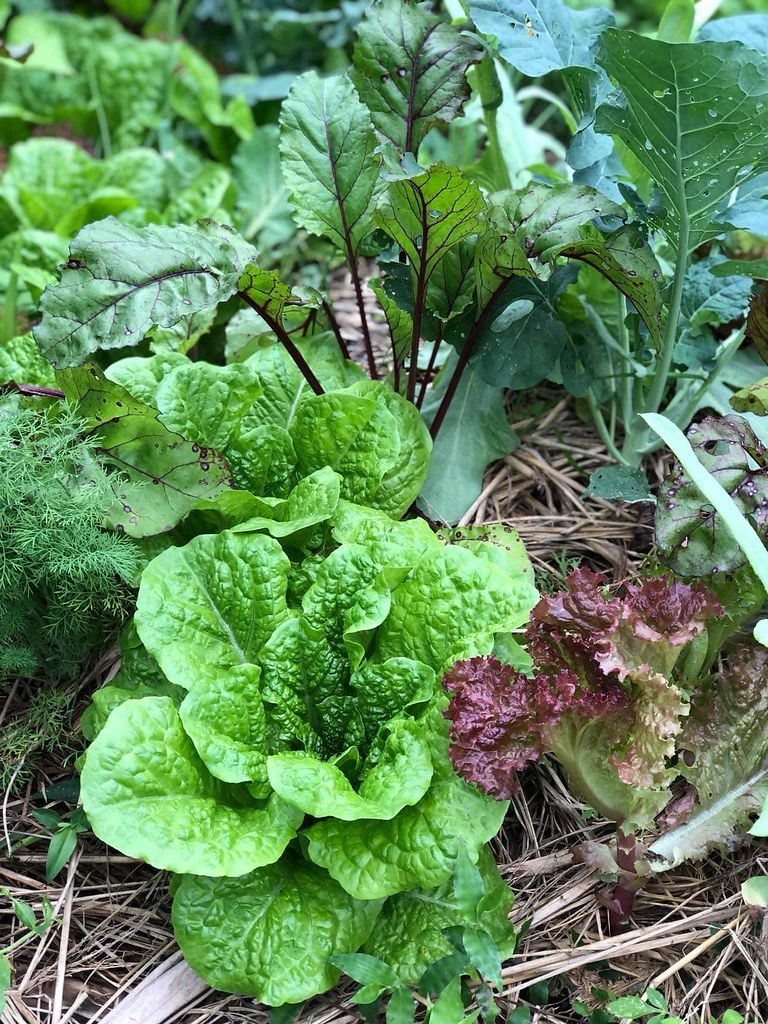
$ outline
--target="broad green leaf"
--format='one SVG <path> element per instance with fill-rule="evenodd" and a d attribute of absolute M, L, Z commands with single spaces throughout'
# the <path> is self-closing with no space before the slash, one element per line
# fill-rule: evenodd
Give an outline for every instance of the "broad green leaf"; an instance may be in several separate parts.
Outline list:
<path fill-rule="evenodd" d="M 135 399 L 121 386 L 107 379 L 93 363 L 82 367 L 57 372 L 57 382 L 64 392 L 68 402 L 88 424 L 87 436 L 97 441 L 96 452 L 104 463 L 119 470 L 113 479 L 114 502 L 104 512 L 106 524 L 133 537 L 146 537 L 170 531 L 203 497 L 212 498 L 231 487 L 231 471 L 225 459 L 213 448 L 204 447 L 171 431 L 160 422 L 155 409 Z"/>
<path fill-rule="evenodd" d="M 171 201 L 163 212 L 163 221 L 170 225 L 182 223 L 194 223 L 205 218 L 211 218 L 220 222 L 231 219 L 228 210 L 225 209 L 232 186 L 232 180 L 229 170 L 220 164 L 205 163 L 187 185 L 174 193 Z"/>
<path fill-rule="evenodd" d="M 233 181 L 236 193 L 235 208 L 237 225 L 243 236 L 263 250 L 277 247 L 289 241 L 296 231 L 296 225 L 292 217 L 279 154 L 279 128 L 274 123 L 257 126 L 249 138 L 241 142 L 232 158 Z"/>
<path fill-rule="evenodd" d="M 299 406 L 312 394 L 311 389 L 291 358 L 281 345 L 275 344 L 256 350 L 245 362 L 258 373 L 264 391 L 253 413 L 260 416 L 264 425 L 275 425 L 287 430 L 292 426 Z M 345 388 L 365 378 L 365 374 L 361 367 L 343 358 L 332 335 L 324 333 L 297 342 L 297 346 L 327 392 Z"/>
<path fill-rule="evenodd" d="M 768 280 L 768 259 L 755 259 L 753 260 L 725 260 L 712 266 L 712 273 L 716 276 L 740 275 L 755 279 Z"/>
<path fill-rule="evenodd" d="M 573 266 L 557 267 L 547 281 L 518 277 L 512 278 L 498 295 L 493 305 L 488 307 L 478 334 L 475 352 L 470 363 L 482 380 L 497 387 L 527 388 L 537 384 L 553 371 L 569 337 L 568 327 L 559 315 L 556 303 L 558 298 L 578 274 Z"/>
<path fill-rule="evenodd" d="M 325 872 L 295 857 L 286 857 L 277 863 L 232 881 L 185 874 L 175 894 L 172 919 L 176 938 L 190 966 L 214 988 L 250 996 L 273 1007 L 302 1001 L 335 985 L 340 973 L 329 961 L 335 955 L 353 952 L 366 940 L 381 908 L 381 901 L 359 901 L 350 897 Z"/>
<path fill-rule="evenodd" d="M 355 394 L 353 389 L 306 398 L 297 408 L 289 430 L 296 450 L 300 472 L 305 476 L 328 465 L 342 476 L 342 497 L 365 504 L 375 505 L 378 496 L 389 505 L 396 499 L 382 481 L 392 471 L 407 472 L 407 468 L 397 467 L 401 447 L 396 420 L 385 402 Z"/>
<path fill-rule="evenodd" d="M 274 321 L 281 326 L 285 309 L 287 304 L 296 305 L 302 301 L 289 285 L 283 282 L 278 271 L 265 270 L 252 263 L 246 267 L 238 285 L 238 290 L 249 297 L 259 314 L 264 316 L 266 323 Z"/>
<path fill-rule="evenodd" d="M 742 898 L 747 905 L 760 908 L 764 910 L 768 908 L 768 875 L 762 876 L 754 876 L 749 878 L 741 884 Z"/>
<path fill-rule="evenodd" d="M 430 1009 L 429 1018 L 430 1024 L 473 1024 L 480 1012 L 479 1007 L 471 1013 L 466 1012 L 462 996 L 460 978 L 454 978 L 448 984 Z"/>
<path fill-rule="evenodd" d="M 764 13 L 740 14 L 711 21 L 704 25 L 699 35 L 700 40 L 723 41 L 737 41 L 758 50 L 763 53 L 768 53 L 768 21 Z"/>
<path fill-rule="evenodd" d="M 464 515 L 481 492 L 484 472 L 489 463 L 512 452 L 520 440 L 511 428 L 505 411 L 503 390 L 482 380 L 472 366 L 466 369 L 434 445 L 429 472 L 419 496 L 419 506 L 433 520 L 455 525 Z M 436 387 L 428 393 L 424 406 L 424 415 L 428 422 L 434 417 L 455 366 L 454 356 L 444 369 Z"/>
<path fill-rule="evenodd" d="M 400 445 L 399 451 L 393 464 L 384 474 L 378 487 L 367 503 L 396 519 L 405 514 L 416 499 L 428 473 L 432 442 L 428 429 L 418 409 L 392 390 L 388 385 L 375 381 L 363 381 L 347 389 L 349 393 L 375 399 L 379 405 L 387 409 L 394 418 Z"/>
<path fill-rule="evenodd" d="M 95 835 L 128 855 L 173 872 L 236 876 L 277 860 L 301 823 L 302 813 L 273 796 L 264 807 L 256 806 L 240 788 L 223 786 L 208 773 L 183 727 L 176 707 L 168 697 L 148 697 L 119 705 L 88 749 L 81 775 L 81 790 L 84 809 Z"/>
<path fill-rule="evenodd" d="M 391 183 L 380 200 L 375 215 L 376 223 L 391 236 L 408 256 L 418 277 L 426 282 L 446 252 L 466 238 L 482 230 L 486 205 L 479 188 L 456 169 L 437 164 L 423 174 Z"/>
<path fill-rule="evenodd" d="M 517 194 L 506 194 L 503 199 L 494 203 L 491 226 L 479 252 L 481 283 L 481 301 L 490 289 L 489 268 L 495 277 L 503 278 L 505 261 L 510 270 L 523 269 L 522 259 L 535 257 L 543 263 L 551 263 L 560 256 L 589 264 L 621 291 L 634 305 L 657 343 L 660 336 L 662 302 L 661 297 L 661 271 L 647 240 L 636 227 L 622 227 L 617 230 L 598 230 L 593 221 L 599 218 L 621 224 L 626 218 L 626 211 L 589 186 L 572 184 L 545 185 L 533 183 Z"/>
<path fill-rule="evenodd" d="M 67 260 L 68 242 L 53 232 L 30 229 L 22 229 L 6 234 L 0 241 L 0 290 L 7 292 L 11 273 L 15 272 L 20 280 L 26 285 L 26 291 L 19 287 L 17 297 L 17 310 L 31 313 L 37 309 L 39 282 L 45 286 L 55 281 L 57 268 Z M 37 274 L 37 280 L 31 280 Z"/>
<path fill-rule="evenodd" d="M 401 656 L 413 658 L 439 671 L 471 649 L 472 655 L 489 653 L 493 645 L 493 634 L 514 629 L 527 622 L 529 612 L 539 597 L 531 582 L 514 579 L 493 563 L 480 559 L 464 548 L 450 546 L 428 551 L 405 580 L 393 591 L 389 615 L 379 628 L 376 638 L 376 660 Z"/>
<path fill-rule="evenodd" d="M 340 769 L 333 764 L 298 752 L 286 752 L 271 756 L 267 763 L 270 784 L 281 798 L 316 818 L 326 817 L 348 821 L 363 819 L 389 820 L 404 807 L 417 803 L 429 787 L 433 772 L 431 754 L 422 725 L 412 719 L 402 718 L 390 723 L 389 732 L 376 763 L 367 768 L 358 790 L 354 788 Z"/>
<path fill-rule="evenodd" d="M 703 327 L 727 324 L 742 317 L 749 306 L 751 291 L 751 281 L 739 275 L 723 276 L 715 273 L 715 268 L 722 262 L 722 257 L 708 257 L 693 264 L 686 275 L 682 299 L 681 314 L 690 330 L 698 334 Z"/>
<path fill-rule="evenodd" d="M 374 152 L 377 144 L 369 112 L 359 99 L 352 84 L 345 75 L 322 79 L 312 70 L 297 79 L 281 109 L 281 149 L 283 172 L 289 191 L 296 220 L 310 232 L 328 237 L 352 260 L 358 255 L 361 243 L 372 227 L 370 213 L 375 197 L 381 186 L 378 165 Z"/>
<path fill-rule="evenodd" d="M 456 903 L 464 923 L 477 922 L 478 907 L 484 895 L 484 886 L 483 879 L 477 866 L 471 861 L 466 852 L 462 850 L 457 857 L 453 880 L 453 891 Z"/>
<path fill-rule="evenodd" d="M 400 986 L 395 989 L 390 998 L 386 1009 L 385 1024 L 412 1024 L 415 1018 L 416 1004 L 414 997 L 410 990 L 404 986 Z"/>
<path fill-rule="evenodd" d="M 429 701 L 435 693 L 437 685 L 436 673 L 424 664 L 405 658 L 394 658 L 382 663 L 366 662 L 351 676 L 350 684 L 356 694 L 356 703 L 364 723 L 369 740 L 373 740 L 381 727 L 414 702 Z"/>
<path fill-rule="evenodd" d="M 157 408 L 157 391 L 164 378 L 176 367 L 189 365 L 189 360 L 183 355 L 176 353 L 168 353 L 149 357 L 130 356 L 110 364 L 104 371 L 105 376 L 122 387 L 143 404 Z"/>
<path fill-rule="evenodd" d="M 267 783 L 267 755 L 266 718 L 259 685 L 261 672 L 259 666 L 246 664 L 233 666 L 217 678 L 209 680 L 206 685 L 187 694 L 178 711 L 184 728 L 209 772 L 217 778 L 229 783 L 254 782 Z M 265 785 L 265 797 L 269 790 Z"/>
<path fill-rule="evenodd" d="M 455 897 L 453 877 L 433 889 L 419 888 L 392 896 L 386 903 L 364 948 L 366 952 L 383 960 L 393 968 L 399 980 L 408 984 L 416 984 L 426 969 L 437 960 L 456 951 L 445 936 L 445 929 L 466 924 L 466 919 Z M 502 955 L 506 957 L 514 951 L 515 932 L 507 917 L 513 901 L 513 894 L 499 874 L 491 851 L 485 846 L 480 852 L 477 864 L 485 890 L 480 917 L 481 926 L 493 937 Z"/>
<path fill-rule="evenodd" d="M 277 541 L 261 534 L 224 534 L 198 536 L 181 548 L 170 548 L 155 558 L 144 571 L 138 596 L 135 622 L 140 638 L 170 681 L 191 691 L 203 689 L 233 666 L 255 663 L 261 649 L 279 624 L 288 617 L 286 590 L 290 563 Z"/>
<path fill-rule="evenodd" d="M 363 101 L 371 112 L 375 129 L 399 151 L 416 154 L 426 134 L 434 125 L 451 121 L 460 111 L 470 92 L 465 76 L 468 67 L 481 59 L 482 51 L 474 40 L 424 7 L 412 5 L 399 0 L 376 0 L 361 24 L 354 52 L 351 76 Z"/>
<path fill-rule="evenodd" d="M 601 32 L 614 23 L 614 17 L 608 10 L 598 7 L 575 11 L 560 0 L 470 0 L 470 14 L 479 31 L 498 38 L 500 55 L 514 67 L 530 77 L 538 77 L 552 71 L 575 67 L 594 69 L 596 52 Z"/>
<path fill-rule="evenodd" d="M 192 363 L 187 361 L 167 374 L 159 384 L 155 399 L 161 421 L 172 430 L 206 447 L 212 447 L 224 454 L 231 466 L 235 483 L 244 488 L 256 487 L 259 482 L 265 453 L 253 444 L 252 435 L 261 425 L 261 416 L 255 410 L 263 394 L 263 388 L 255 370 L 244 363 L 221 367 L 198 361 Z"/>
<path fill-rule="evenodd" d="M 337 507 L 340 495 L 341 479 L 337 473 L 326 467 L 299 481 L 286 498 L 257 497 L 246 492 L 230 492 L 223 494 L 210 505 L 227 523 L 235 533 L 258 532 L 264 530 L 276 538 L 291 538 L 291 545 L 301 546 L 302 535 L 311 532 L 312 528 L 329 519 Z"/>
<path fill-rule="evenodd" d="M 304 833 L 309 841 L 308 854 L 311 860 L 324 867 L 351 895 L 364 899 L 373 899 L 420 887 L 429 888 L 439 885 L 452 876 L 458 851 L 465 845 L 471 857 L 476 857 L 484 844 L 497 833 L 508 805 L 492 800 L 458 778 L 447 761 L 447 734 L 438 712 L 433 725 L 434 762 L 435 772 L 431 786 L 416 806 L 406 808 L 388 822 L 367 821 L 345 822 L 330 819 L 313 825 Z"/>
<path fill-rule="evenodd" d="M 768 58 L 737 43 L 673 44 L 610 28 L 602 33 L 600 63 L 622 90 L 622 97 L 614 97 L 598 110 L 597 129 L 619 136 L 649 173 L 664 198 L 668 212 L 659 222 L 674 248 L 691 252 L 723 231 L 715 216 L 734 188 L 768 168 L 768 157 L 763 144 Z"/>
<path fill-rule="evenodd" d="M 141 341 L 153 326 L 170 327 L 191 312 L 212 308 L 233 295 L 248 261 L 254 259 L 255 253 L 229 229 L 208 221 L 195 226 L 133 228 L 110 218 L 84 228 L 71 243 L 69 262 L 65 265 L 60 282 L 46 289 L 41 301 L 42 320 L 35 330 L 35 338 L 43 354 L 58 366 L 75 366 L 97 349 L 121 347 Z"/>

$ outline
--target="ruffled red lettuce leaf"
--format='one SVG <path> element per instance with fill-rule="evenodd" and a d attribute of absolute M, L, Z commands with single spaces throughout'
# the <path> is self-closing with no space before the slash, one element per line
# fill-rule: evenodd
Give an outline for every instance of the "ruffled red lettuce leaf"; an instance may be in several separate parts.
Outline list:
<path fill-rule="evenodd" d="M 541 676 L 527 678 L 492 657 L 478 657 L 456 662 L 443 679 L 443 687 L 450 695 L 450 704 L 445 713 L 450 720 L 450 757 L 455 770 L 463 778 L 499 800 L 507 800 L 521 789 L 516 775 L 531 761 L 537 760 L 547 748 L 546 729 L 557 721 L 576 688 L 576 678 L 566 672 L 551 678 Z"/>
<path fill-rule="evenodd" d="M 607 591 L 604 575 L 580 568 L 569 576 L 565 592 L 542 598 L 532 612 L 527 636 L 529 652 L 539 673 L 529 680 L 484 658 L 456 664 L 443 683 L 453 695 L 447 715 L 451 720 L 452 760 L 458 773 L 491 794 L 508 797 L 518 790 L 517 771 L 546 752 L 553 753 L 564 766 L 574 791 L 601 813 L 623 823 L 646 824 L 662 809 L 675 773 L 668 765 L 689 707 L 684 695 L 668 678 L 685 645 L 704 631 L 706 618 L 724 613 L 716 599 L 706 589 L 660 578 L 627 587 L 618 596 Z"/>
<path fill-rule="evenodd" d="M 666 870 L 686 860 L 701 858 L 715 848 L 731 849 L 738 844 L 753 815 L 758 813 L 768 795 L 768 649 L 741 649 L 730 656 L 727 668 L 716 677 L 706 681 L 694 696 L 689 717 L 678 739 L 678 747 L 685 752 L 678 770 L 697 791 L 697 802 L 688 820 L 664 833 L 651 847 L 654 870 Z"/>

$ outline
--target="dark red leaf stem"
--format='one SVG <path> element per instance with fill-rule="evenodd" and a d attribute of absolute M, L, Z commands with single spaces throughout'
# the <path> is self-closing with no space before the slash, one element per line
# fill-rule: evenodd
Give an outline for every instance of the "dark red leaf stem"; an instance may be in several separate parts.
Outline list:
<path fill-rule="evenodd" d="M 258 313 L 280 341 L 315 394 L 320 395 L 324 394 L 324 389 L 284 327 L 244 291 L 237 292 L 241 299 Z"/>

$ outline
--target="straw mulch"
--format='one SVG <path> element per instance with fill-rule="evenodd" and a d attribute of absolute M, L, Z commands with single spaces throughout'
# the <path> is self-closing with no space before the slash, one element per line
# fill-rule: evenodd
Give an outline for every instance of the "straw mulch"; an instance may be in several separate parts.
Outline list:
<path fill-rule="evenodd" d="M 530 769 L 495 847 L 498 862 L 517 898 L 512 917 L 524 935 L 504 971 L 503 1016 L 522 1000 L 532 1005 L 532 1021 L 544 1024 L 574 1024 L 573 999 L 595 1006 L 592 989 L 609 989 L 616 994 L 640 993 L 651 983 L 663 991 L 672 1010 L 693 1024 L 733 1007 L 751 1024 L 768 1024 L 768 923 L 753 916 L 740 902 L 739 884 L 751 874 L 768 871 L 766 852 L 753 842 L 727 859 L 714 859 L 654 878 L 638 898 L 633 930 L 619 937 L 607 936 L 600 899 L 604 885 L 587 867 L 574 863 L 570 850 L 576 843 L 611 833 L 603 823 L 586 820 L 555 769 L 545 764 Z M 85 838 L 55 884 L 45 882 L 45 840 L 18 847 L 25 837 L 45 834 L 29 812 L 46 804 L 45 787 L 73 775 L 72 756 L 43 765 L 19 796 L 5 795 L 0 814 L 0 885 L 35 907 L 47 895 L 60 923 L 13 954 L 14 983 L 2 1021 L 9 1024 L 220 1024 L 268 1021 L 268 1011 L 246 999 L 213 992 L 191 975 L 178 954 L 170 927 L 165 875 L 113 853 L 92 837 Z M 544 582 L 559 583 L 575 558 L 608 572 L 615 581 L 633 574 L 650 543 L 650 526 L 642 506 L 617 507 L 582 497 L 591 471 L 609 461 L 594 434 L 576 417 L 572 402 L 544 392 L 510 405 L 510 418 L 523 440 L 514 453 L 489 468 L 483 491 L 464 523 L 506 522 L 518 529 Z M 299 1018 L 300 1024 L 343 1024 L 360 1019 L 349 999 L 355 987 L 349 984 L 307 1003 Z M 18 933 L 7 901 L 0 899 L 0 948 Z M 24 710 L 24 690 L 17 687 L 13 705 L 0 710 L 6 721 Z M 94 668 L 103 680 L 116 671 L 113 651 Z M 546 1009 L 535 1005 L 546 991 Z M 660 460 L 651 475 L 664 474 Z M 9 856 L 14 841 L 19 852 Z"/>

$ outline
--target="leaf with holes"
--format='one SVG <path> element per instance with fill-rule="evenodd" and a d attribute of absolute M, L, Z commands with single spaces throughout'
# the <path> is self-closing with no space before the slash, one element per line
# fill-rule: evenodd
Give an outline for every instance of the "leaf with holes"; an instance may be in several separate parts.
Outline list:
<path fill-rule="evenodd" d="M 256 252 L 230 229 L 206 220 L 192 226 L 167 227 L 156 225 L 138 229 L 110 218 L 88 225 L 75 237 L 59 283 L 47 287 L 39 304 L 43 319 L 35 329 L 35 338 L 43 354 L 58 367 L 77 365 L 98 349 L 125 347 L 140 342 L 154 327 L 169 328 L 190 314 L 215 307 L 237 292 L 240 278 L 248 262 L 256 258 Z"/>
<path fill-rule="evenodd" d="M 300 76 L 295 82 L 282 108 L 281 123 L 281 151 L 284 175 L 297 221 L 309 231 L 332 239 L 351 261 L 358 255 L 361 243 L 372 227 L 371 209 L 382 184 L 374 151 L 377 145 L 370 114 L 359 100 L 352 84 L 346 76 L 322 78 L 314 71 Z"/>
<path fill-rule="evenodd" d="M 459 28 L 430 12 L 428 6 L 411 4 L 404 0 L 375 0 L 360 27 L 351 76 L 363 101 L 370 109 L 376 131 L 401 152 L 416 153 L 427 132 L 434 125 L 451 121 L 460 111 L 469 94 L 465 71 L 482 57 L 482 50 L 472 38 L 462 34 Z"/>
<path fill-rule="evenodd" d="M 699 490 L 682 468 L 678 467 L 663 481 L 658 500 L 656 522 L 656 538 L 662 561 L 681 576 L 703 576 L 715 572 L 731 572 L 747 560 L 739 545 L 721 521 L 715 509 L 704 501 Z M 763 538 L 768 534 L 768 452 L 745 421 L 736 415 L 717 419 L 709 417 L 690 427 L 687 436 L 698 459 L 715 479 L 724 487 Z"/>
<path fill-rule="evenodd" d="M 231 470 L 225 458 L 219 452 L 173 432 L 159 420 L 157 410 L 133 398 L 127 390 L 105 377 L 96 365 L 88 364 L 82 367 L 57 372 L 57 381 L 69 403 L 87 423 L 86 435 L 96 440 L 99 458 L 117 471 L 112 480 L 113 504 L 104 510 L 105 524 L 134 537 L 147 537 L 169 531 L 202 499 L 212 499 L 232 487 Z"/>

